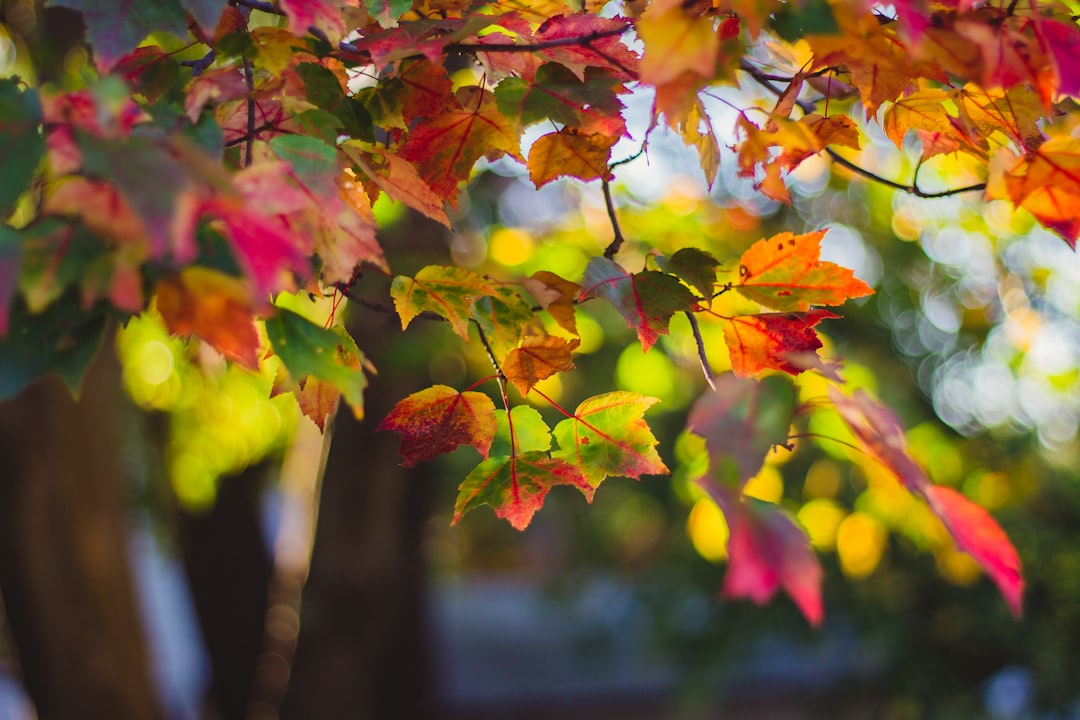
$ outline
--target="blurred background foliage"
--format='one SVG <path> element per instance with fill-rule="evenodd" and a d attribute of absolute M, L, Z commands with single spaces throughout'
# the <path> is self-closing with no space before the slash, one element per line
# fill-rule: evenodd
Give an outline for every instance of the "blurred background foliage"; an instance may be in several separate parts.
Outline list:
<path fill-rule="evenodd" d="M 541 383 L 540 390 L 566 407 L 605 389 L 629 389 L 662 399 L 649 416 L 673 477 L 608 481 L 589 508 L 576 493 L 555 491 L 530 528 L 521 535 L 485 511 L 450 526 L 456 486 L 475 459 L 468 448 L 438 460 L 425 551 L 434 593 L 493 577 L 510 578 L 538 589 L 589 647 L 621 647 L 630 633 L 646 655 L 676 669 L 672 705 L 689 713 L 761 682 L 762 692 L 801 692 L 799 704 L 820 703 L 823 718 L 868 696 L 882 718 L 1080 717 L 1080 351 L 1080 264 L 1065 244 L 1004 204 L 967 196 L 924 201 L 862 179 L 813 157 L 790 178 L 794 204 L 786 207 L 760 197 L 727 153 L 711 193 L 680 142 L 657 129 L 650 137 L 648 151 L 616 170 L 619 219 L 630 242 L 619 258 L 628 269 L 650 264 L 649 254 L 697 246 L 714 254 L 727 268 L 751 242 L 775 232 L 829 228 L 822 257 L 852 267 L 877 293 L 843 308 L 844 318 L 818 327 L 828 342 L 822 355 L 842 360 L 848 383 L 873 390 L 905 418 L 910 446 L 935 482 L 956 487 L 995 514 L 1019 550 L 1027 580 L 1024 617 L 1014 622 L 997 592 L 969 558 L 955 551 L 937 521 L 872 462 L 845 447 L 839 423 L 826 412 L 812 414 L 793 451 L 777 449 L 747 492 L 790 509 L 808 533 L 826 568 L 826 625 L 813 633 L 785 597 L 763 608 L 719 601 L 727 530 L 722 515 L 692 482 L 702 448 L 681 431 L 687 407 L 704 387 L 692 339 L 681 317 L 653 351 L 645 355 L 619 316 L 590 303 L 577 314 L 582 337 L 574 372 Z M 163 459 L 172 494 L 192 512 L 212 506 L 221 479 L 287 449 L 302 422 L 291 395 L 273 395 L 274 358 L 257 375 L 226 365 L 196 344 L 170 338 L 152 312 L 130 321 L 117 338 L 127 392 L 140 407 L 168 417 Z M 445 259 L 508 279 L 544 268 L 577 280 L 587 260 L 607 246 L 612 231 L 598 187 L 560 181 L 537 191 L 510 165 L 496 162 L 476 178 L 445 241 Z M 374 384 L 397 372 L 462 389 L 492 371 L 478 343 L 463 345 L 445 328 L 428 326 L 381 339 Z M 29 1 L 4 2 L 5 20 L 19 31 L 0 36 L 0 69 L 76 88 L 85 81 L 86 51 L 29 59 L 17 44 L 46 32 Z M 872 126 L 863 126 L 871 142 L 852 160 L 888 178 L 907 178 L 918 169 L 921 185 L 932 190 L 977 181 L 962 162 L 945 156 L 916 169 L 914 147 L 896 148 Z M 805 688 L 777 657 L 838 645 L 848 654 L 837 670 L 820 669 Z M 772 101 L 732 91 L 709 109 L 719 130 L 730 125 L 731 107 Z M 716 373 L 729 367 L 721 331 L 705 322 L 702 329 Z M 412 273 L 431 257 L 397 253 L 395 272 Z M 803 403 L 822 394 L 820 382 L 809 373 L 798 380 Z M 390 237 L 405 219 L 401 208 L 379 206 Z M 643 137 L 650 99 L 627 111 Z M 305 309 L 313 318 L 326 319 L 333 303 L 323 297 Z M 631 157 L 640 148 L 619 146 L 614 156 Z M 34 42 L 38 54 L 55 44 Z"/>

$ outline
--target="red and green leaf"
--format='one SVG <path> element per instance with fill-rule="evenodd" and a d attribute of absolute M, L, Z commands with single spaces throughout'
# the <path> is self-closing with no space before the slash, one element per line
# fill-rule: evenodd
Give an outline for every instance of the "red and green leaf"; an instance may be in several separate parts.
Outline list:
<path fill-rule="evenodd" d="M 630 392 L 618 391 L 587 398 L 575 410 L 573 416 L 561 421 L 553 431 L 559 447 L 552 455 L 576 467 L 592 486 L 597 486 L 606 476 L 623 476 L 637 479 L 643 475 L 663 475 L 669 472 L 655 448 L 658 442 L 644 419 L 645 411 L 660 400 Z"/>
<path fill-rule="evenodd" d="M 648 351 L 661 334 L 668 335 L 668 326 L 673 313 L 691 310 L 695 305 L 694 295 L 674 277 L 668 274 L 652 271 L 630 273 L 613 261 L 600 257 L 594 257 L 589 261 L 582 283 L 581 298 L 601 297 L 610 301 L 632 329 L 636 330 L 644 351 Z"/>
<path fill-rule="evenodd" d="M 391 288 L 391 295 L 402 323 L 402 329 L 406 329 L 412 320 L 422 312 L 432 312 L 447 320 L 456 334 L 464 340 L 468 341 L 468 322 L 472 314 L 473 305 L 479 298 L 496 294 L 499 288 L 484 277 L 467 269 L 447 266 L 426 266 L 413 277 L 399 276 L 394 279 Z"/>
<path fill-rule="evenodd" d="M 725 373 L 716 379 L 716 389 L 705 393 L 696 401 L 687 419 L 686 429 L 704 438 L 710 461 L 710 475 L 720 485 L 740 489 L 759 472 L 769 451 L 786 443 L 794 416 L 796 397 L 792 382 L 780 375 L 771 375 L 759 381 Z"/>
<path fill-rule="evenodd" d="M 463 393 L 444 385 L 437 385 L 413 394 L 397 403 L 393 409 L 382 421 L 377 429 L 398 432 L 402 436 L 399 452 L 406 467 L 413 467 L 417 462 L 429 460 L 465 445 L 475 447 L 485 459 L 496 432 L 495 406 L 489 397 L 481 393 L 469 391 Z"/>
<path fill-rule="evenodd" d="M 838 413 L 858 439 L 866 453 L 893 473 L 903 486 L 926 501 L 930 509 L 940 518 L 960 549 L 969 553 L 997 585 L 1015 616 L 1021 613 L 1024 582 L 1019 556 L 1004 532 L 990 514 L 953 489 L 934 485 L 923 469 L 910 455 L 901 422 L 890 409 L 874 401 L 861 390 L 849 397 L 830 387 L 829 395 Z"/>
<path fill-rule="evenodd" d="M 498 517 L 505 519 L 517 530 L 525 530 L 533 516 L 540 508 L 549 490 L 556 485 L 570 485 L 578 488 L 590 502 L 594 489 L 576 467 L 562 460 L 549 457 L 546 452 L 530 451 L 515 455 L 489 458 L 473 469 L 459 487 L 453 522 L 457 523 L 465 514 L 481 505 L 491 506 Z"/>

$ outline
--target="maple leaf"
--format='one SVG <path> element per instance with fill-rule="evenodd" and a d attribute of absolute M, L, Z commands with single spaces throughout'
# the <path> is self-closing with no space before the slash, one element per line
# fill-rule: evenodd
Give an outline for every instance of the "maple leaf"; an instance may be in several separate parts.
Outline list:
<path fill-rule="evenodd" d="M 313 377 L 337 389 L 358 419 L 363 417 L 363 392 L 367 384 L 364 368 L 365 359 L 355 343 L 341 327 L 329 329 L 316 325 L 297 313 L 283 308 L 277 308 L 276 314 L 265 321 L 266 332 L 274 352 L 279 357 L 291 376 L 298 381 Z"/>
<path fill-rule="evenodd" d="M 95 63 L 101 72 L 106 72 L 121 58 L 133 50 L 151 33 L 164 32 L 183 39 L 187 34 L 187 21 L 184 7 L 176 0 L 131 0 L 119 8 L 94 0 L 48 0 L 47 6 L 67 7 L 80 13 L 87 28 L 87 37 L 94 50 Z"/>
<path fill-rule="evenodd" d="M 757 380 L 725 374 L 716 379 L 716 389 L 704 393 L 697 399 L 688 416 L 685 429 L 704 438 L 710 461 L 710 475 L 722 485 L 740 489 L 759 472 L 769 451 L 774 447 L 786 443 L 795 410 L 795 394 L 792 382 L 783 376 L 773 375 Z"/>
<path fill-rule="evenodd" d="M 405 467 L 413 467 L 417 462 L 430 460 L 441 454 L 453 451 L 464 444 L 476 448 L 485 459 L 496 432 L 495 406 L 490 398 L 482 393 L 469 391 L 463 393 L 444 385 L 437 385 L 410 395 L 397 403 L 393 409 L 380 423 L 377 430 L 389 430 L 400 433 L 402 437 L 398 454 L 403 458 Z"/>
<path fill-rule="evenodd" d="M 496 360 L 500 361 L 517 346 L 520 340 L 527 335 L 543 333 L 543 328 L 535 318 L 531 307 L 512 287 L 496 286 L 493 293 L 477 299 L 472 308 L 472 316 L 495 356 Z"/>
<path fill-rule="evenodd" d="M 397 155 L 374 148 L 368 148 L 362 155 L 357 146 L 347 143 L 342 145 L 342 149 L 356 167 L 379 189 L 386 193 L 392 199 L 400 202 L 447 227 L 452 227 L 445 211 L 443 202 L 420 177 L 415 167 L 410 163 Z"/>
<path fill-rule="evenodd" d="M 610 301 L 627 322 L 628 326 L 636 331 L 644 352 L 649 350 L 661 334 L 668 334 L 668 325 L 674 312 L 687 311 L 694 307 L 695 299 L 691 292 L 675 278 L 667 274 L 653 271 L 645 271 L 634 274 L 628 272 L 615 262 L 602 257 L 594 257 L 588 262 L 582 283 L 581 298 L 602 297 Z"/>
<path fill-rule="evenodd" d="M 1014 614 L 1019 617 L 1022 605 L 1023 579 L 1019 557 L 1005 533 L 987 512 L 954 490 L 933 485 L 923 469 L 909 454 L 901 422 L 890 409 L 875 402 L 861 389 L 849 398 L 830 386 L 829 396 L 840 416 L 856 436 L 867 454 L 893 473 L 903 486 L 926 501 L 930 509 L 940 518 L 960 549 L 970 553 L 999 588 Z"/>
<path fill-rule="evenodd" d="M 456 207 L 458 184 L 468 178 L 475 163 L 480 157 L 493 152 L 502 151 L 521 161 L 518 130 L 514 123 L 499 112 L 491 93 L 483 90 L 465 88 L 458 92 L 459 107 L 439 114 L 413 130 L 400 150 L 400 155 L 418 167 L 422 178 L 438 196 Z"/>
<path fill-rule="evenodd" d="M 1080 204 L 1080 140 L 1069 137 L 1054 137 L 1035 150 L 1010 162 L 1004 153 L 997 163 L 991 165 L 991 177 L 988 183 L 988 196 L 994 196 L 995 187 L 1004 187 L 1000 194 L 1009 198 L 1014 204 L 1027 210 L 1042 224 L 1062 236 L 1071 248 L 1075 248 L 1080 231 L 1080 213 L 1076 212 Z"/>
<path fill-rule="evenodd" d="M 347 31 L 345 20 L 341 10 L 342 3 L 331 0 L 277 0 L 277 4 L 288 20 L 291 32 L 298 36 L 307 35 L 311 28 L 316 28 L 324 34 L 330 43 L 336 44 L 343 38 Z"/>
<path fill-rule="evenodd" d="M 641 81 L 648 84 L 658 86 L 674 81 L 685 72 L 691 72 L 707 79 L 713 79 L 720 54 L 720 37 L 715 28 L 716 22 L 714 16 L 694 14 L 687 9 L 685 4 L 676 0 L 654 0 L 637 24 L 637 31 L 644 44 L 644 51 L 641 63 Z"/>
<path fill-rule="evenodd" d="M 309 377 L 302 386 L 293 391 L 299 408 L 302 414 L 312 420 L 321 432 L 325 432 L 328 420 L 335 415 L 339 405 L 341 393 L 336 387 L 315 377 Z"/>
<path fill-rule="evenodd" d="M 1080 55 L 1080 30 L 1074 22 L 1063 22 L 1050 18 L 1043 18 L 1039 23 L 1038 29 L 1053 60 L 1057 75 L 1057 89 L 1059 93 L 1076 97 L 1080 96 L 1080 69 L 1078 69 L 1076 60 Z"/>
<path fill-rule="evenodd" d="M 659 267 L 665 272 L 676 276 L 684 280 L 699 292 L 711 303 L 716 279 L 716 270 L 720 263 L 711 254 L 696 248 L 682 248 L 674 253 L 670 258 L 662 255 L 657 255 L 656 260 Z"/>
<path fill-rule="evenodd" d="M 784 312 L 809 310 L 813 305 L 840 305 L 849 299 L 870 295 L 874 290 L 857 278 L 851 270 L 820 259 L 821 240 L 826 231 L 822 230 L 799 235 L 784 232 L 767 239 L 760 240 L 745 251 L 740 259 L 739 280 L 733 286 L 741 295 L 771 309 Z"/>
<path fill-rule="evenodd" d="M 531 181 L 539 188 L 560 177 L 571 176 L 586 181 L 598 179 L 610 180 L 613 176 L 609 166 L 611 148 L 620 138 L 601 133 L 583 134 L 573 128 L 565 127 L 558 131 L 546 134 L 537 139 L 530 150 L 527 164 Z"/>
<path fill-rule="evenodd" d="M 1036 150 L 1046 139 L 1039 125 L 1045 116 L 1045 109 L 1038 94 L 1027 86 L 1017 85 L 1004 92 L 983 90 L 972 83 L 948 93 L 956 105 L 965 128 L 978 138 L 988 138 L 996 132 L 1004 133 L 1020 146 L 1030 150 Z M 980 147 L 985 146 L 985 142 L 978 143 Z"/>
<path fill-rule="evenodd" d="M 366 6 L 370 15 L 375 18 L 380 25 L 385 28 L 393 28 L 398 26 L 398 20 L 411 9 L 413 4 L 412 0 L 366 0 Z"/>
<path fill-rule="evenodd" d="M 669 104 L 665 110 L 657 103 L 658 110 L 664 110 L 670 126 L 673 121 L 685 144 L 697 151 L 700 165 L 704 174 L 707 186 L 710 192 L 718 174 L 720 165 L 720 149 L 718 140 L 712 126 L 712 122 L 699 98 L 693 93 L 694 100 L 685 113 L 681 115 L 671 112 Z"/>
<path fill-rule="evenodd" d="M 850 72 L 852 84 L 858 89 L 865 107 L 867 119 L 873 117 L 882 103 L 897 98 L 919 73 L 914 66 L 912 55 L 892 30 L 880 24 L 872 13 L 859 13 L 848 5 L 830 6 L 842 32 L 835 34 L 810 35 L 805 38 L 814 53 L 813 69 L 842 65 Z"/>
<path fill-rule="evenodd" d="M 440 266 L 426 266 L 413 277 L 399 276 L 392 281 L 391 294 L 404 331 L 416 316 L 425 311 L 436 313 L 447 320 L 456 334 L 468 342 L 468 321 L 472 314 L 473 303 L 481 297 L 498 293 L 498 287 L 479 274 L 463 268 Z"/>
<path fill-rule="evenodd" d="M 578 405 L 573 415 L 557 424 L 553 432 L 559 447 L 551 456 L 564 460 L 578 469 L 594 488 L 608 475 L 638 478 L 642 475 L 662 475 L 670 472 L 654 448 L 658 442 L 644 419 L 645 411 L 660 400 L 625 391 L 616 391 L 588 398 Z"/>
<path fill-rule="evenodd" d="M 815 353 L 823 345 L 813 328 L 820 320 L 840 317 L 826 310 L 814 309 L 804 313 L 768 313 L 730 317 L 722 317 L 724 337 L 729 351 L 733 371 L 740 376 L 752 376 L 769 369 L 780 370 L 796 376 L 805 369 L 805 363 L 793 363 L 787 358 L 791 354 Z"/>
<path fill-rule="evenodd" d="M 579 346 L 580 341 L 576 339 L 568 340 L 561 337 L 549 335 L 530 335 L 523 338 L 520 345 L 509 352 L 502 364 L 502 369 L 506 379 L 517 387 L 522 396 L 526 395 L 536 383 L 553 375 L 573 369 L 572 352 Z"/>
<path fill-rule="evenodd" d="M 896 99 L 885 113 L 882 125 L 886 135 L 900 148 L 908 130 L 921 130 L 946 134 L 951 134 L 957 131 L 945 106 L 945 102 L 949 97 L 949 93 L 940 88 L 924 88 L 900 98 Z"/>
<path fill-rule="evenodd" d="M 457 523 L 468 512 L 481 505 L 488 505 L 493 508 L 497 516 L 506 520 L 519 532 L 527 527 L 536 511 L 540 509 L 549 490 L 556 485 L 571 485 L 578 488 L 590 502 L 594 489 L 576 467 L 539 451 L 530 451 L 510 456 L 492 457 L 480 463 L 466 478 L 459 487 L 453 523 Z"/>
<path fill-rule="evenodd" d="M 825 617 L 822 596 L 823 571 L 805 533 L 789 515 L 776 506 L 749 498 L 737 499 L 727 493 L 712 491 L 713 496 L 721 506 L 729 526 L 728 553 L 728 568 L 723 585 L 723 595 L 727 598 L 747 598 L 759 605 L 766 604 L 781 587 L 791 598 L 811 625 L 819 626 Z M 728 498 L 721 503 L 720 497 Z"/>
<path fill-rule="evenodd" d="M 251 289 L 244 281 L 205 267 L 190 266 L 177 275 L 167 277 L 157 283 L 157 308 L 170 332 L 183 336 L 197 335 L 229 359 L 253 370 L 258 368 L 259 337 L 253 321 Z"/>
<path fill-rule="evenodd" d="M 620 40 L 620 36 L 609 34 L 623 29 L 631 30 L 630 20 L 622 17 L 607 18 L 594 15 L 576 13 L 557 15 L 548 18 L 541 24 L 531 39 L 532 44 L 541 44 L 586 37 L 589 41 L 558 46 L 548 46 L 536 52 L 538 57 L 556 62 L 570 70 L 584 80 L 589 67 L 603 68 L 620 80 L 632 81 L 638 79 L 639 57 Z"/>
<path fill-rule="evenodd" d="M 556 63 L 546 63 L 539 68 L 531 80 L 515 77 L 509 77 L 500 82 L 495 91 L 496 102 L 501 112 L 508 117 L 518 117 L 522 127 L 546 120 L 581 129 L 585 134 L 602 133 L 614 138 L 621 137 L 626 131 L 626 124 L 620 113 L 623 107 L 616 94 L 627 91 L 622 81 L 607 71 L 597 68 L 586 68 L 584 79 L 580 79 L 568 69 Z"/>
<path fill-rule="evenodd" d="M 541 270 L 526 278 L 521 279 L 522 285 L 552 317 L 558 325 L 574 335 L 578 335 L 575 317 L 575 300 L 580 294 L 581 286 L 565 279 L 552 272 Z"/>
<path fill-rule="evenodd" d="M 243 75 L 235 66 L 211 70 L 202 74 L 193 80 L 187 91 L 184 104 L 185 112 L 192 123 L 196 123 L 206 105 L 212 102 L 217 103 L 222 103 L 246 97 L 250 93 Z"/>
<path fill-rule="evenodd" d="M 510 412 L 500 409 L 495 410 L 497 428 L 489 452 L 491 456 L 504 456 L 533 451 L 548 451 L 551 446 L 551 431 L 538 411 L 527 405 L 519 405 L 511 408 Z M 511 423 L 513 428 L 511 433 Z"/>

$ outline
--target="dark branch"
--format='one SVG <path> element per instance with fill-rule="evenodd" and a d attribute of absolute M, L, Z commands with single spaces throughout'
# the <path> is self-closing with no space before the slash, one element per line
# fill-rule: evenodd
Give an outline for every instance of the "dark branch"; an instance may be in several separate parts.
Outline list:
<path fill-rule="evenodd" d="M 685 314 L 690 324 L 697 348 L 698 355 L 701 368 L 706 381 L 712 390 L 716 391 L 716 381 L 709 363 L 704 343 L 696 317 L 692 311 L 686 311 Z"/>
<path fill-rule="evenodd" d="M 830 146 L 823 149 L 834 162 L 867 179 L 897 190 L 907 193 L 919 198 L 930 199 L 942 198 L 964 193 L 985 190 L 987 184 L 981 183 L 935 192 L 926 192 L 919 187 L 916 182 L 909 184 L 903 184 L 883 177 L 856 164 L 845 158 Z M 740 65 L 740 69 L 749 74 L 759 85 L 780 97 L 783 91 L 770 83 L 776 76 L 766 76 L 744 60 Z M 805 113 L 811 113 L 815 111 L 815 103 L 804 100 L 797 100 L 798 107 Z"/>
<path fill-rule="evenodd" d="M 474 318 L 469 318 L 476 328 L 481 342 L 486 351 L 490 361 L 497 374 L 500 387 L 505 395 L 505 385 L 506 377 L 496 357 L 488 339 L 481 326 Z"/>
<path fill-rule="evenodd" d="M 257 10 L 267 13 L 284 16 L 284 12 L 276 7 L 272 2 L 265 2 L 261 0 L 230 0 L 230 5 Z"/>
<path fill-rule="evenodd" d="M 589 46 L 593 41 L 622 35 L 630 29 L 627 27 L 620 27 L 596 32 L 580 36 L 562 38 L 531 44 L 519 44 L 507 43 L 491 44 L 469 43 L 451 43 L 443 47 L 445 52 L 459 52 L 464 53 L 483 52 L 487 53 L 494 52 L 512 53 L 517 52 L 534 52 L 547 49 L 570 46 Z"/>
<path fill-rule="evenodd" d="M 987 183 L 981 183 L 935 192 L 928 192 L 921 189 L 915 183 L 907 185 L 890 180 L 859 166 L 842 156 L 832 148 L 826 147 L 825 151 L 834 162 L 865 178 L 894 189 L 905 192 L 914 196 L 926 199 L 934 199 L 947 197 L 968 192 L 984 191 Z"/>
<path fill-rule="evenodd" d="M 604 251 L 603 256 L 611 261 L 623 245 L 625 240 L 618 222 L 617 216 L 610 189 L 610 183 L 606 180 L 602 180 L 602 186 L 607 212 L 611 223 L 614 235 L 613 239 Z"/>
<path fill-rule="evenodd" d="M 255 119 L 256 105 L 254 95 L 254 71 L 250 59 L 244 59 L 244 73 L 249 95 L 247 102 L 247 135 L 246 140 L 244 166 L 249 168 L 253 161 L 253 147 L 255 135 Z"/>

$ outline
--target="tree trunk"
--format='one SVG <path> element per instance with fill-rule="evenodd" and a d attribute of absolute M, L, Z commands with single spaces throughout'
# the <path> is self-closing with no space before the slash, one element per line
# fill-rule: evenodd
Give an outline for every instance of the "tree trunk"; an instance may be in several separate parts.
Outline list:
<path fill-rule="evenodd" d="M 423 602 L 424 569 L 421 551 L 422 526 L 427 517 L 429 489 L 418 472 L 405 473 L 396 454 L 397 436 L 373 432 L 379 418 L 414 387 L 404 390 L 411 378 L 389 374 L 374 378 L 365 400 L 367 419 L 358 423 L 346 409 L 338 415 L 324 477 L 310 575 L 303 592 L 299 642 L 281 715 L 286 720 L 315 720 L 405 718 L 415 719 L 427 717 L 431 683 L 428 623 Z M 372 338 L 392 331 L 387 326 L 363 334 Z"/>
<path fill-rule="evenodd" d="M 204 513 L 177 508 L 177 528 L 186 573 L 212 669 L 210 686 L 207 695 L 207 716 L 227 720 L 244 720 L 252 693 L 257 661 L 263 648 L 264 625 L 273 566 L 261 525 L 260 500 L 269 464 L 263 463 L 246 469 L 239 474 L 222 478 L 214 505 Z"/>
<path fill-rule="evenodd" d="M 0 553 L 0 587 L 28 691 L 42 720 L 150 720 L 161 716 L 149 670 L 140 612 L 135 598 L 128 552 L 128 486 L 124 472 L 122 422 L 131 409 L 124 401 L 110 335 L 85 381 L 82 400 L 74 402 L 62 382 L 52 376 L 33 385 L 12 401 L 0 404 Z"/>

